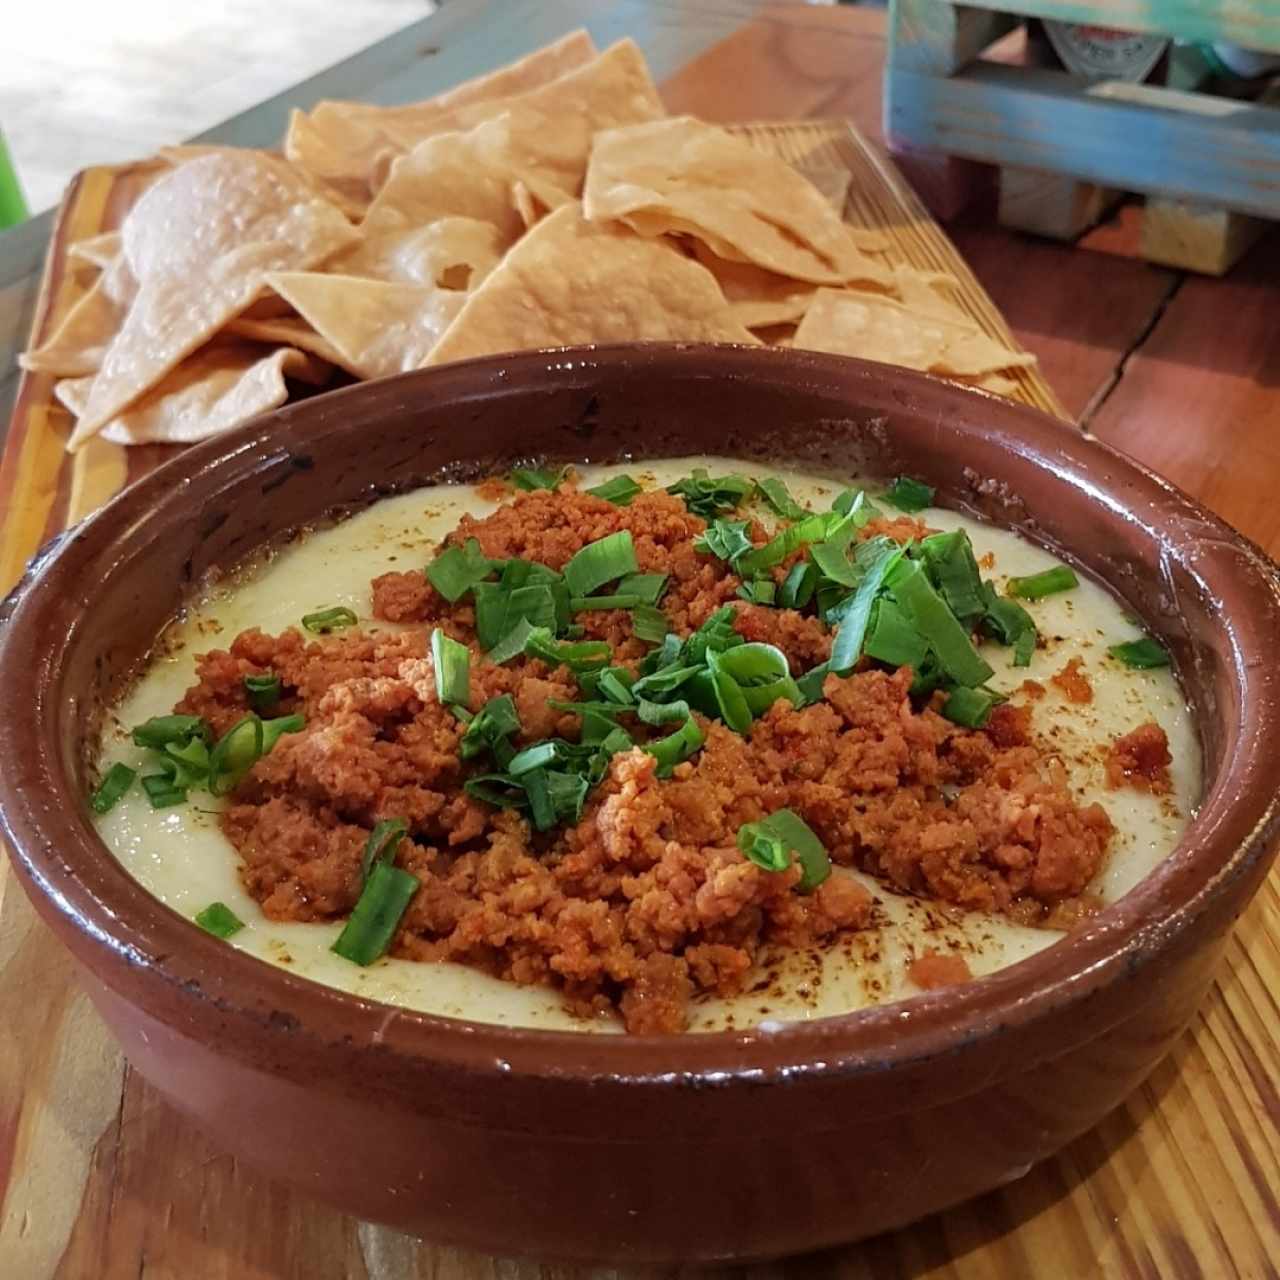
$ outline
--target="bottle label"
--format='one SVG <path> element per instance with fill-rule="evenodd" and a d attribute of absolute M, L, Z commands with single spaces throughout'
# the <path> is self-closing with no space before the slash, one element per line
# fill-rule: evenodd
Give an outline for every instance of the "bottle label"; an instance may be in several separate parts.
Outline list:
<path fill-rule="evenodd" d="M 1145 80 L 1155 68 L 1171 41 L 1163 35 L 1125 32 L 1098 26 L 1045 20 L 1044 26 L 1055 51 L 1065 67 L 1074 74 L 1091 79 L 1116 79 L 1137 82 Z"/>

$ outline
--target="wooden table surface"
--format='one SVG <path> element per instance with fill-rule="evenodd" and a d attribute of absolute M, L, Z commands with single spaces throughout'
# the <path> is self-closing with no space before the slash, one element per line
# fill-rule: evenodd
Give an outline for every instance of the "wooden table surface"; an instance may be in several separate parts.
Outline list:
<path fill-rule="evenodd" d="M 206 1280 L 389 1280 L 402 1277 L 575 1277 L 588 1272 L 435 1249 L 326 1209 L 234 1162 L 128 1070 L 75 985 L 69 963 L 49 939 L 0 863 L 0 1280 Z M 748 1270 L 753 1276 L 944 1277 L 1020 1280 L 1029 1277 L 1263 1277 L 1280 1275 L 1280 1064 L 1276 1050 L 1280 985 L 1280 896 L 1274 876 L 1236 930 L 1212 997 L 1180 1044 L 1136 1095 L 1085 1137 L 1008 1188 L 892 1235 L 839 1251 Z M 1225 281 L 1191 278 L 1107 252 L 1124 230 L 1098 233 L 1096 250 L 1064 247 L 1002 233 L 981 210 L 949 230 L 1066 405 L 1084 426 L 1184 487 L 1276 556 L 1280 547 L 1280 236 L 1269 237 Z M 844 115 L 873 137 L 879 133 L 884 24 L 878 11 L 714 0 L 450 0 L 441 12 L 207 135 L 225 141 L 268 146 L 280 137 L 288 107 L 327 97 L 357 97 L 388 103 L 420 98 L 585 24 L 600 43 L 631 33 L 649 56 L 669 107 L 722 122 Z M 49 222 L 39 219 L 0 237 L 0 423 L 14 388 L 12 355 L 23 346 Z"/>

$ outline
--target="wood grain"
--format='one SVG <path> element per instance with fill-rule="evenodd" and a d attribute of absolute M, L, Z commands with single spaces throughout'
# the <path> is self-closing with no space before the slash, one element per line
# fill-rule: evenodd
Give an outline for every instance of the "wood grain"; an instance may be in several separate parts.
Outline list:
<path fill-rule="evenodd" d="M 679 1274 L 561 1267 L 432 1248 L 388 1230 L 347 1219 L 237 1164 L 125 1067 L 75 987 L 69 962 L 0 876 L 0 1280 L 578 1280 Z M 1280 1103 L 1277 1037 L 1280 1032 L 1280 884 L 1274 876 L 1233 933 L 1216 987 L 1195 1024 L 1145 1086 L 1093 1131 L 1010 1186 L 905 1230 L 857 1246 L 769 1266 L 730 1269 L 734 1277 L 814 1276 L 854 1280 L 1262 1279 L 1280 1274 Z M 955 240 L 1017 337 L 1033 350 L 1073 416 L 1089 411 L 1092 429 L 1178 481 L 1271 550 L 1280 553 L 1280 422 L 1275 383 L 1280 374 L 1280 246 L 1259 245 L 1226 281 L 1192 280 L 1142 264 L 1011 236 L 976 218 L 955 229 Z M 716 22 L 741 12 L 740 27 L 664 84 L 668 104 L 724 121 L 843 112 L 869 134 L 877 132 L 881 18 L 859 10 L 745 6 L 714 0 Z M 120 457 L 97 458 L 74 481 L 61 467 L 61 425 L 45 422 L 31 437 L 15 438 L 0 468 L 0 566 L 12 573 L 46 534 L 120 484 Z M 847 137 L 817 125 L 784 134 L 784 145 L 824 159 L 849 147 Z M 662 40 L 672 47 L 681 6 L 664 1 Z M 126 461 L 134 473 L 155 464 L 157 454 L 139 450 Z M 708 7 L 689 4 L 691 26 L 708 21 Z"/>

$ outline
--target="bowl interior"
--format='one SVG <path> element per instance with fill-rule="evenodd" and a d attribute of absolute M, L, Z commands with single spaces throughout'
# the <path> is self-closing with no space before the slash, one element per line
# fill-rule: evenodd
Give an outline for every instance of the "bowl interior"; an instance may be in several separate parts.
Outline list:
<path fill-rule="evenodd" d="M 919 998 L 912 1052 L 1046 1000 L 1067 999 L 1176 928 L 1233 858 L 1260 857 L 1277 820 L 1263 746 L 1280 724 L 1280 692 L 1264 656 L 1280 624 L 1275 569 L 1258 551 L 1176 490 L 1065 424 L 1002 400 L 880 365 L 778 350 L 654 346 L 512 356 L 419 372 L 322 396 L 265 416 L 230 436 L 195 447 L 127 492 L 74 533 L 28 587 L 0 644 L 0 687 L 16 713 L 0 724 L 0 753 L 20 763 L 1 784 L 6 825 L 26 873 L 85 931 L 109 929 L 113 945 L 237 1000 L 286 1009 L 317 1000 L 355 1024 L 380 1017 L 377 1007 L 282 973 L 216 942 L 150 899 L 96 839 L 82 800 L 103 710 L 144 663 L 161 629 L 200 581 L 298 528 L 388 494 L 443 480 L 479 479 L 524 461 L 600 462 L 714 453 L 884 478 L 906 471 L 937 487 L 940 503 L 1025 534 L 1108 585 L 1173 653 L 1202 740 L 1205 773 L 1202 812 L 1175 854 L 1131 894 L 1070 940 L 958 992 Z M 877 1008 L 797 1030 L 857 1054 L 897 1054 L 893 1016 Z M 530 1060 L 564 1063 L 573 1035 L 470 1025 L 483 1044 L 529 1045 Z M 691 1063 L 744 1065 L 753 1033 L 724 1033 L 678 1051 Z M 450 1020 L 405 1014 L 405 1036 L 450 1027 Z M 670 1044 L 652 1063 L 670 1062 Z"/>

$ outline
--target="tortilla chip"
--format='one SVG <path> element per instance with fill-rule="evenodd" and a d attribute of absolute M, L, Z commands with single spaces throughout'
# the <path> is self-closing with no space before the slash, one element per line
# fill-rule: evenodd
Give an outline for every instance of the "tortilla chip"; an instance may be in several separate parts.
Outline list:
<path fill-rule="evenodd" d="M 410 227 L 419 227 L 445 217 L 464 217 L 496 226 L 505 245 L 514 241 L 525 229 L 513 196 L 513 184 L 519 179 L 536 190 L 551 189 L 550 197 L 557 205 L 573 198 L 569 191 L 554 191 L 554 179 L 550 174 L 536 175 L 531 168 L 518 168 L 512 154 L 510 120 L 506 114 L 466 132 L 448 132 L 429 138 L 395 161 L 390 175 L 370 207 L 361 228 L 367 235 Z"/>
<path fill-rule="evenodd" d="M 719 257 L 699 241 L 695 241 L 695 257 L 715 276 L 738 322 L 747 328 L 756 329 L 776 325 L 797 323 L 804 315 L 816 291 L 816 286 L 770 272 L 748 263 L 732 262 Z"/>
<path fill-rule="evenodd" d="M 266 289 L 265 277 L 270 270 L 305 269 L 324 261 L 358 237 L 338 208 L 320 198 L 283 162 L 251 151 L 242 155 L 219 152 L 196 158 L 167 174 L 147 190 L 123 223 L 123 256 L 138 282 L 138 292 L 103 361 L 67 448 L 74 450 L 158 382 L 183 359 L 251 305 Z"/>
<path fill-rule="evenodd" d="M 102 428 L 101 438 L 123 445 L 158 443 L 188 444 L 222 433 L 265 411 L 283 405 L 289 396 L 285 376 L 311 381 L 327 377 L 323 369 L 299 351 L 283 348 L 264 355 L 263 348 L 245 343 L 216 342 L 199 351 Z M 58 382 L 54 394 L 78 417 L 83 415 L 93 380 L 84 378 Z"/>
<path fill-rule="evenodd" d="M 318 102 L 311 114 L 293 110 L 285 141 L 285 156 L 315 176 L 329 182 L 366 182 L 373 160 L 390 142 L 380 127 L 381 121 L 416 122 L 425 129 L 421 137 L 429 136 L 431 122 L 453 110 L 491 100 L 521 95 L 592 61 L 597 51 L 587 32 L 580 30 L 497 70 L 465 82 L 432 99 L 400 107 L 378 107 L 368 104 L 333 101 Z"/>
<path fill-rule="evenodd" d="M 246 315 L 230 322 L 222 333 L 269 345 L 280 345 L 296 348 L 315 356 L 331 365 L 345 367 L 342 356 L 334 346 L 312 328 L 308 322 L 296 315 L 284 300 L 277 297 L 278 301 L 289 313 L 271 318 L 250 318 Z"/>
<path fill-rule="evenodd" d="M 123 324 L 136 291 L 136 284 L 121 253 L 100 273 L 92 285 L 71 308 L 53 334 L 39 347 L 19 356 L 19 365 L 27 371 L 50 374 L 62 378 L 74 378 L 95 374 L 101 366 L 111 343 Z"/>
<path fill-rule="evenodd" d="M 276 273 L 269 277 L 270 286 L 283 296 L 334 349 L 340 365 L 362 379 L 386 376 L 418 367 L 461 309 L 467 294 L 435 288 L 320 273 Z"/>
<path fill-rule="evenodd" d="M 615 341 L 662 340 L 757 343 L 749 331 L 736 322 L 713 276 L 666 240 L 641 238 L 616 225 L 587 222 L 576 202 L 549 214 L 509 251 L 504 261 L 470 297 L 425 363 L 432 365 L 469 357 L 523 349 Z"/>
<path fill-rule="evenodd" d="M 366 234 L 357 244 L 327 262 L 325 271 L 393 282 L 457 289 L 473 289 L 497 264 L 508 245 L 495 225 L 468 217 L 444 217 L 418 228 Z"/>
<path fill-rule="evenodd" d="M 68 259 L 85 262 L 104 270 L 121 252 L 122 239 L 120 231 L 108 231 L 71 243 L 67 248 Z"/>
<path fill-rule="evenodd" d="M 873 294 L 819 289 L 796 332 L 794 345 L 799 348 L 848 355 L 943 375 L 973 378 L 989 373 L 1035 364 L 1035 356 L 1010 350 L 987 336 L 975 325 L 914 310 L 900 302 Z"/>
<path fill-rule="evenodd" d="M 646 236 L 678 231 L 696 236 L 722 258 L 751 263 L 776 273 L 819 284 L 859 281 L 888 287 L 887 272 L 857 249 L 845 224 L 820 192 L 789 164 L 720 129 L 687 116 L 605 131 L 596 136 L 589 163 L 584 198 L 586 216 L 592 220 L 621 219 Z"/>

